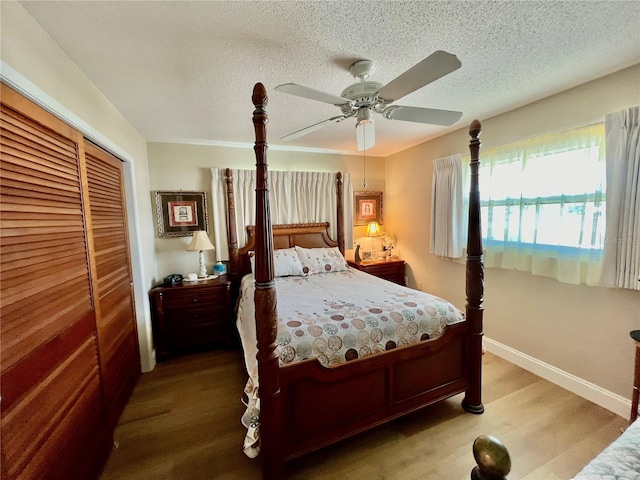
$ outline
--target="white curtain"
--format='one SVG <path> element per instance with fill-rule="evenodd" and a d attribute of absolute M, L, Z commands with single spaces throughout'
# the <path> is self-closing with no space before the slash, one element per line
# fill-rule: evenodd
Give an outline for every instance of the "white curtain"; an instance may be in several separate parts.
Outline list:
<path fill-rule="evenodd" d="M 463 233 L 462 229 L 463 195 L 463 184 L 461 160 L 460 153 L 434 160 L 433 167 L 431 222 L 430 249 L 431 253 L 442 257 L 457 258 L 461 257 L 463 253 Z"/>
<path fill-rule="evenodd" d="M 268 171 L 269 193 L 272 224 L 284 224 L 326 222 L 330 223 L 329 233 L 333 239 L 337 240 L 336 212 L 337 208 L 336 174 L 331 172 Z M 244 170 L 232 169 L 238 244 L 241 248 L 246 242 L 246 226 L 255 224 L 256 207 L 255 200 L 256 176 L 255 170 Z M 213 232 L 218 260 L 228 260 L 227 207 L 225 169 L 212 168 L 212 188 Z M 343 218 L 345 229 L 345 248 L 350 248 L 353 243 L 353 193 L 349 173 L 343 173 Z"/>
<path fill-rule="evenodd" d="M 557 279 L 563 283 L 599 285 L 605 226 L 605 195 L 604 124 L 597 124 L 548 134 L 483 151 L 481 156 L 480 181 L 483 239 L 485 250 L 485 266 L 520 270 Z"/>
<path fill-rule="evenodd" d="M 622 111 L 605 116 L 606 146 L 607 197 L 606 211 L 607 221 L 601 280 L 604 285 L 640 290 L 640 118 L 640 107 L 636 106 Z"/>

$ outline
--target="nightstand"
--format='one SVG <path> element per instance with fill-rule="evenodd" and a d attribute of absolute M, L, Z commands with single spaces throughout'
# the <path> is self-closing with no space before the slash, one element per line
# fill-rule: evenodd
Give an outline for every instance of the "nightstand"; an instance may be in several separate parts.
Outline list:
<path fill-rule="evenodd" d="M 233 344 L 233 336 L 231 290 L 231 283 L 225 275 L 214 279 L 183 283 L 173 286 L 158 286 L 149 291 L 152 311 L 153 331 L 157 360 L 164 360 L 173 354 L 193 350 L 198 347 L 208 346 L 223 341 L 228 347 Z"/>
<path fill-rule="evenodd" d="M 382 259 L 378 260 L 356 262 L 351 260 L 348 261 L 349 266 L 373 275 L 401 285 L 405 286 L 405 261 L 400 259 Z"/>

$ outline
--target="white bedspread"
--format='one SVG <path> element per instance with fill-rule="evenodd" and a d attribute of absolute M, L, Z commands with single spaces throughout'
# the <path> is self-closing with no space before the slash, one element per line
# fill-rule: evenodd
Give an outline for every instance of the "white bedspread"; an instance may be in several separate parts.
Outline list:
<path fill-rule="evenodd" d="M 575 476 L 573 480 L 640 480 L 640 418 L 626 429 L 624 433 L 607 447 Z"/>
<path fill-rule="evenodd" d="M 447 326 L 464 320 L 464 314 L 450 303 L 438 297 L 392 283 L 354 269 L 304 276 L 276 277 L 277 310 L 278 314 L 277 339 L 280 363 L 284 364 L 316 357 L 323 365 L 332 366 L 379 352 L 440 336 Z M 259 411 L 256 334 L 254 300 L 254 280 L 252 275 L 248 275 L 242 280 L 238 307 L 237 326 L 242 343 L 249 380 L 245 389 L 248 401 L 243 423 L 249 429 L 245 441 L 245 453 L 252 458 L 258 454 Z"/>

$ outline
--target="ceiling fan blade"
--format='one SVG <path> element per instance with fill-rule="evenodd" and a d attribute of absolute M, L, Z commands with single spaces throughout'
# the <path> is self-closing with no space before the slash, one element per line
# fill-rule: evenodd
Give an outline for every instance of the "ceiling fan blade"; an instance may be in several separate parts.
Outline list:
<path fill-rule="evenodd" d="M 356 125 L 356 136 L 358 151 L 366 150 L 375 146 L 375 133 L 374 122 L 370 120 L 371 121 L 365 122 L 358 122 Z"/>
<path fill-rule="evenodd" d="M 275 90 L 281 92 L 317 101 L 334 105 L 342 105 L 352 103 L 349 99 L 334 95 L 314 89 L 296 84 L 291 83 L 275 86 Z"/>
<path fill-rule="evenodd" d="M 452 72 L 460 68 L 461 63 L 455 55 L 442 51 L 437 51 L 420 62 L 381 88 L 378 96 L 388 102 L 395 101 Z"/>
<path fill-rule="evenodd" d="M 348 117 L 342 116 L 337 116 L 322 121 L 299 130 L 280 138 L 282 140 L 287 141 L 295 139 L 308 134 L 314 131 L 316 131 L 322 128 L 328 124 L 334 122 L 338 123 Z"/>
<path fill-rule="evenodd" d="M 409 121 L 413 122 L 446 126 L 450 126 L 459 120 L 462 116 L 462 112 L 455 111 L 434 109 L 417 107 L 394 105 L 386 108 L 383 112 L 383 116 L 387 119 Z"/>

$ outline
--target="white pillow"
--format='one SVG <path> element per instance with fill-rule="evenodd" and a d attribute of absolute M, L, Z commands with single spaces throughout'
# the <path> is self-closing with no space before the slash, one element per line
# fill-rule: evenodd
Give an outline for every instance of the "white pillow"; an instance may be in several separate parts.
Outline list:
<path fill-rule="evenodd" d="M 274 261 L 275 275 L 276 277 L 289 276 L 304 276 L 303 267 L 296 251 L 294 247 L 286 249 L 279 249 L 274 251 Z M 255 276 L 255 252 L 253 251 L 248 252 L 250 259 L 251 271 Z"/>
<path fill-rule="evenodd" d="M 289 276 L 304 276 L 303 267 L 297 252 L 295 248 L 290 248 L 286 249 L 279 249 L 274 251 L 275 275 L 276 277 Z"/>
<path fill-rule="evenodd" d="M 319 273 L 326 273 L 343 271 L 349 269 L 348 265 L 338 247 L 313 248 L 309 249 L 296 246 L 295 248 L 302 264 L 302 270 L 306 276 Z"/>

